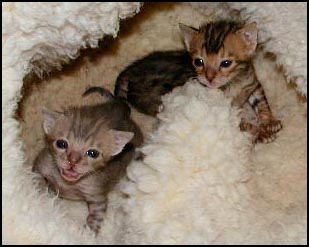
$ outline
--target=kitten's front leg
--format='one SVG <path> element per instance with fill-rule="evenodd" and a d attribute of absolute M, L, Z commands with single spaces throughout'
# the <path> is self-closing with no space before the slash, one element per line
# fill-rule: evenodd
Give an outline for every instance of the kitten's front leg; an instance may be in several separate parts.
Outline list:
<path fill-rule="evenodd" d="M 262 85 L 256 80 L 255 80 L 250 84 L 249 84 L 243 88 L 242 89 L 240 93 L 234 98 L 232 102 L 232 106 L 236 106 L 242 109 L 246 101 L 247 102 L 248 102 L 255 111 L 258 116 L 258 117 L 260 121 L 259 113 L 261 113 L 262 112 L 257 110 L 259 109 L 255 109 L 255 103 L 257 103 L 256 99 L 259 97 L 256 93 L 260 93 L 259 89 Z M 242 118 L 239 126 L 241 131 L 245 131 L 249 133 L 253 136 L 253 143 L 261 142 L 266 143 L 268 143 L 274 141 L 276 137 L 273 132 L 268 131 L 267 128 L 261 127 L 261 124 L 258 126 L 249 122 L 243 118 Z M 269 112 L 271 115 L 270 108 L 265 115 L 269 116 Z M 268 122 L 269 124 L 269 117 L 267 117 Z"/>
<path fill-rule="evenodd" d="M 90 229 L 94 231 L 96 235 L 99 233 L 103 219 L 104 214 L 106 210 L 106 207 L 107 203 L 106 198 L 100 198 L 99 200 L 89 201 L 87 201 L 88 205 L 89 213 L 87 219 L 87 224 L 90 228 Z"/>
<path fill-rule="evenodd" d="M 249 98 L 248 101 L 251 106 L 255 111 L 258 117 L 259 123 L 259 128 L 260 136 L 258 136 L 258 139 L 262 142 L 266 143 L 271 142 L 276 138 L 276 133 L 282 129 L 282 125 L 281 121 L 273 117 L 271 110 L 268 103 L 263 89 L 261 84 L 259 84 L 259 85 Z"/>

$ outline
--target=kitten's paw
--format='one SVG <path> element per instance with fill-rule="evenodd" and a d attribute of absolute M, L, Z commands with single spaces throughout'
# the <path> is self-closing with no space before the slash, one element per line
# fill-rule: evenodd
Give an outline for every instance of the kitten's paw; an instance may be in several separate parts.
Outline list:
<path fill-rule="evenodd" d="M 273 134 L 273 133 L 277 133 L 278 132 L 282 129 L 282 122 L 279 120 L 275 119 L 271 119 L 266 122 L 261 124 L 260 127 L 264 129 L 266 131 Z"/>
<path fill-rule="evenodd" d="M 265 130 L 265 129 L 262 128 L 258 130 L 255 136 L 254 141 L 256 143 L 269 143 L 273 142 L 276 138 L 276 135 L 275 134 Z"/>
<path fill-rule="evenodd" d="M 87 225 L 91 230 L 95 232 L 95 236 L 96 235 L 99 233 L 101 226 L 102 221 L 100 218 L 100 220 L 96 218 L 92 215 L 88 215 L 87 220 Z"/>

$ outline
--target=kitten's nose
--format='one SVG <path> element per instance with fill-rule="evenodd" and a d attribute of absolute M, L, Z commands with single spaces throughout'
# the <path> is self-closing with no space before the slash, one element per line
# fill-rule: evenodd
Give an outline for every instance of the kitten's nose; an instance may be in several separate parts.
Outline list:
<path fill-rule="evenodd" d="M 81 156 L 78 152 L 72 151 L 68 156 L 68 160 L 71 165 L 75 165 L 76 164 L 81 160 Z"/>
<path fill-rule="evenodd" d="M 207 67 L 205 71 L 205 76 L 209 82 L 212 82 L 216 75 L 216 72 L 213 68 Z"/>

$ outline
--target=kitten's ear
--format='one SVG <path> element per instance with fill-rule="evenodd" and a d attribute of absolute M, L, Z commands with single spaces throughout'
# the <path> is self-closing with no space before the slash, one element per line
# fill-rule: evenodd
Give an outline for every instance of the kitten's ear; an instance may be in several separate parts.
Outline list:
<path fill-rule="evenodd" d="M 257 27 L 257 23 L 255 22 L 251 22 L 253 23 L 248 24 L 242 28 L 237 31 L 236 33 L 241 39 L 245 44 L 248 50 L 248 52 L 250 55 L 254 53 L 256 49 L 257 43 L 257 34 L 258 32 Z"/>
<path fill-rule="evenodd" d="M 44 107 L 42 107 L 43 121 L 43 129 L 46 134 L 49 134 L 51 130 L 54 126 L 57 118 L 58 118 L 59 113 L 54 112 Z"/>
<path fill-rule="evenodd" d="M 133 138 L 134 134 L 133 132 L 129 132 L 113 130 L 110 130 L 111 136 L 112 136 L 113 144 L 111 145 L 112 147 L 112 151 L 111 149 L 112 154 L 111 155 L 113 156 L 119 154 L 123 149 L 126 144 Z"/>
<path fill-rule="evenodd" d="M 188 51 L 190 48 L 190 43 L 192 39 L 198 32 L 198 30 L 192 27 L 185 25 L 181 23 L 179 23 L 179 27 L 181 31 L 182 35 L 184 39 L 185 44 Z"/>

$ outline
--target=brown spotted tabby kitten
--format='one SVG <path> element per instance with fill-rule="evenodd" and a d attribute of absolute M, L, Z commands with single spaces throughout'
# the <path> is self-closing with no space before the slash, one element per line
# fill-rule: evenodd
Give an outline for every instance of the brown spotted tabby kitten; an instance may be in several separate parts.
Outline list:
<path fill-rule="evenodd" d="M 197 29 L 180 24 L 180 28 L 183 34 L 186 47 L 192 58 L 193 64 L 200 82 L 210 88 L 219 88 L 223 90 L 226 96 L 232 98 L 232 104 L 243 109 L 248 106 L 255 111 L 255 121 L 251 121 L 243 116 L 240 125 L 241 130 L 250 132 L 254 137 L 254 142 L 262 142 L 266 143 L 271 142 L 275 139 L 277 133 L 282 127 L 281 121 L 275 118 L 272 113 L 268 103 L 262 86 L 256 76 L 251 60 L 255 53 L 257 45 L 257 28 L 256 23 L 246 24 L 229 21 L 219 21 L 206 24 Z"/>
<path fill-rule="evenodd" d="M 92 106 L 86 106 L 78 108 L 70 108 L 62 112 L 55 112 L 45 109 L 43 112 L 44 119 L 43 128 L 46 135 L 47 145 L 38 155 L 33 166 L 33 171 L 40 173 L 48 182 L 55 191 L 58 192 L 60 197 L 72 200 L 83 200 L 87 202 L 89 211 L 87 219 L 87 225 L 97 234 L 99 231 L 103 217 L 107 204 L 107 194 L 125 173 L 127 165 L 133 157 L 135 147 L 140 146 L 143 140 L 141 131 L 135 123 L 130 119 L 130 109 L 126 103 L 120 100 L 115 99 L 105 103 Z"/>

